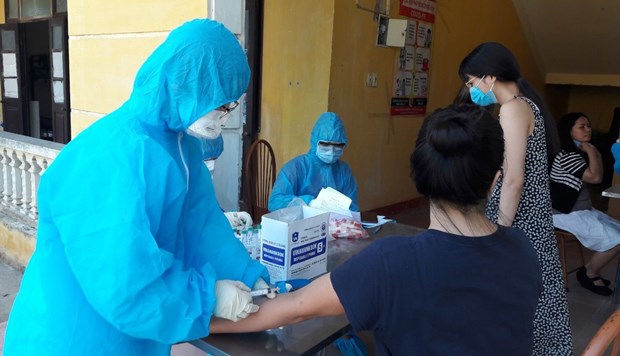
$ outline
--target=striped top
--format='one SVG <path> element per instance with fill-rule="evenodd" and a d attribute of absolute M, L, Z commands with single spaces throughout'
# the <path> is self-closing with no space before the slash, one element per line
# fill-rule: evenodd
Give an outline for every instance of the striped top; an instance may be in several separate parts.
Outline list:
<path fill-rule="evenodd" d="M 553 208 L 564 213 L 569 213 L 572 209 L 582 188 L 582 178 L 585 171 L 588 167 L 588 163 L 583 156 L 576 152 L 569 152 L 562 150 L 555 156 L 552 166 L 550 176 L 550 181 L 551 195 Z"/>

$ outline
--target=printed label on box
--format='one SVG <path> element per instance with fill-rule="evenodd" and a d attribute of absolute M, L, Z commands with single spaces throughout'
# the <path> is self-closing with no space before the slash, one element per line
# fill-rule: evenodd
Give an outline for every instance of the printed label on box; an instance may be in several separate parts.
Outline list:
<path fill-rule="evenodd" d="M 305 261 L 323 254 L 326 252 L 326 245 L 327 241 L 325 238 L 302 246 L 300 246 L 292 249 L 291 254 L 291 266 Z"/>
<path fill-rule="evenodd" d="M 265 261 L 281 266 L 285 266 L 285 250 L 265 243 L 262 246 L 262 259 Z"/>

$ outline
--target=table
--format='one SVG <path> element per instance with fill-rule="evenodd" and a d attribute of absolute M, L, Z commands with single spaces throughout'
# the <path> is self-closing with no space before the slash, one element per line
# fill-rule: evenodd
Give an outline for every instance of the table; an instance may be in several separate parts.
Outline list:
<path fill-rule="evenodd" d="M 280 355 L 307 355 L 316 353 L 350 330 L 351 328 L 346 316 L 314 318 L 306 321 L 261 332 L 237 334 L 214 334 L 202 339 L 192 341 L 191 344 L 213 356 L 235 355 L 272 355 L 276 352 Z M 367 230 L 372 238 L 361 240 L 338 239 L 330 241 L 328 245 L 327 270 L 330 271 L 367 246 L 376 238 L 395 235 L 408 236 L 417 234 L 425 230 L 411 226 L 392 222 L 386 224 L 374 235 L 374 229 Z"/>
<path fill-rule="evenodd" d="M 620 198 L 620 185 L 615 185 L 609 188 L 608 188 L 602 192 L 602 196 L 606 197 L 615 198 Z"/>

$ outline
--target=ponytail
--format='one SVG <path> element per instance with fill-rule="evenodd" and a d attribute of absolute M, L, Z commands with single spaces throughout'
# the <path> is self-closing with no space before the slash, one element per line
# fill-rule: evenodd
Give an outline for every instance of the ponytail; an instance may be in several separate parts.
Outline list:
<path fill-rule="evenodd" d="M 542 98 L 537 91 L 528 81 L 523 78 L 519 77 L 516 82 L 519 90 L 522 95 L 532 100 L 538 107 L 543 117 L 545 132 L 548 159 L 553 157 L 560 151 L 560 143 L 556 123 L 553 116 Z"/>

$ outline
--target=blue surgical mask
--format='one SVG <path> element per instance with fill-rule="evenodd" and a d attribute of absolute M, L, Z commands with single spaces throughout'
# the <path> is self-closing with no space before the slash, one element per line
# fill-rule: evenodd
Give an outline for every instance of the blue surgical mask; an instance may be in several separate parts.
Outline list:
<path fill-rule="evenodd" d="M 491 87 L 487 93 L 483 93 L 483 92 L 479 87 L 480 82 L 484 79 L 484 75 L 476 85 L 469 88 L 470 96 L 472 101 L 476 104 L 480 106 L 488 106 L 497 103 L 497 100 L 492 90 L 494 85 L 494 82 Z"/>
<path fill-rule="evenodd" d="M 318 158 L 322 161 L 327 164 L 332 164 L 336 162 L 341 156 L 343 152 L 343 147 L 327 146 L 317 145 L 316 154 Z"/>
<path fill-rule="evenodd" d="M 573 140 L 573 141 L 578 149 L 581 145 L 581 142 L 577 140 Z"/>

